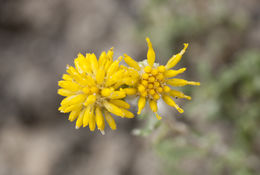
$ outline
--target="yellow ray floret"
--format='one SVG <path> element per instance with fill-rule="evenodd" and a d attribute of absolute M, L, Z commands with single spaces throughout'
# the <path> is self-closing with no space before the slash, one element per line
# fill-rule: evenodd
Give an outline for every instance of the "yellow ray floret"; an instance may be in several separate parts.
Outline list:
<path fill-rule="evenodd" d="M 63 80 L 59 81 L 58 85 L 62 88 L 58 89 L 58 94 L 65 97 L 61 102 L 60 111 L 64 113 L 70 113 L 69 118 L 70 122 L 76 120 L 76 128 L 89 126 L 90 131 L 94 131 L 96 127 L 104 134 L 105 124 L 105 119 L 113 131 L 117 128 L 114 120 L 110 113 L 114 114 L 121 117 L 130 118 L 134 117 L 133 113 L 127 110 L 131 106 L 123 100 L 127 94 L 133 94 L 137 92 L 135 88 L 128 87 L 125 85 L 133 85 L 137 83 L 138 79 L 138 73 L 133 69 L 118 65 L 123 57 L 119 57 L 116 61 L 113 61 L 113 47 L 107 52 L 102 52 L 98 60 L 94 53 L 89 53 L 85 56 L 81 54 L 74 60 L 75 68 L 72 66 L 67 66 L 67 74 L 62 75 Z M 136 70 L 138 67 L 132 59 L 129 63 L 133 62 L 132 65 Z"/>
<path fill-rule="evenodd" d="M 149 38 L 147 37 L 146 39 L 148 47 L 147 58 L 148 63 L 150 66 L 154 66 L 153 65 L 155 61 L 155 53 Z"/>
<path fill-rule="evenodd" d="M 139 77 L 137 82 L 132 88 L 136 89 L 136 93 L 139 97 L 138 104 L 138 110 L 137 114 L 140 114 L 146 105 L 146 101 L 149 101 L 150 109 L 155 113 L 156 117 L 160 120 L 161 118 L 158 114 L 157 102 L 161 97 L 165 102 L 165 103 L 174 108 L 178 110 L 178 112 L 183 113 L 183 109 L 178 106 L 171 97 L 184 98 L 189 100 L 192 98 L 186 95 L 181 92 L 171 89 L 174 86 L 196 85 L 200 85 L 200 82 L 189 81 L 181 79 L 172 78 L 184 72 L 187 68 L 183 68 L 176 70 L 171 70 L 181 59 L 187 48 L 189 44 L 185 43 L 184 48 L 177 54 L 173 55 L 169 60 L 165 66 L 161 65 L 155 64 L 155 59 L 156 59 L 154 50 L 151 42 L 149 38 L 146 38 L 147 44 L 148 45 L 147 60 L 146 62 L 144 61 L 138 64 L 131 58 L 125 54 L 124 59 L 127 64 L 138 72 Z"/>
<path fill-rule="evenodd" d="M 124 61 L 131 67 L 137 70 L 140 70 L 140 67 L 138 63 L 133 59 L 126 54 L 124 54 Z"/>
<path fill-rule="evenodd" d="M 181 79 L 173 78 L 175 79 L 171 79 L 167 80 L 167 84 L 174 86 L 180 86 L 191 85 L 195 85 L 199 86 L 201 84 L 199 82 L 189 81 Z"/>
<path fill-rule="evenodd" d="M 185 42 L 184 47 L 181 51 L 181 52 L 177 54 L 172 56 L 167 63 L 165 67 L 167 68 L 165 69 L 169 69 L 173 67 L 177 64 L 178 64 L 178 63 L 181 59 L 186 50 L 188 46 L 188 43 L 186 43 Z"/>
<path fill-rule="evenodd" d="M 105 117 L 107 122 L 112 130 L 115 130 L 117 127 L 115 122 L 113 118 L 110 114 L 109 112 L 105 111 Z"/>

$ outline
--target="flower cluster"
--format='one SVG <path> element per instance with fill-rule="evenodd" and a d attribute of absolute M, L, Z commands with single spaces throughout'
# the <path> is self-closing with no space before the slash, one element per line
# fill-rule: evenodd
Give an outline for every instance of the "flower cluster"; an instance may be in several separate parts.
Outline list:
<path fill-rule="evenodd" d="M 67 66 L 67 74 L 62 75 L 63 80 L 59 81 L 58 85 L 62 88 L 58 89 L 58 94 L 65 97 L 62 101 L 58 111 L 65 113 L 70 113 L 69 118 L 71 122 L 76 120 L 76 128 L 89 126 L 90 131 L 94 131 L 96 127 L 104 134 L 105 124 L 105 119 L 112 130 L 116 130 L 116 124 L 111 114 L 125 118 L 133 118 L 134 114 L 128 110 L 131 106 L 124 100 L 128 96 L 134 96 L 139 97 L 138 104 L 138 110 L 137 114 L 140 114 L 148 101 L 151 109 L 159 120 L 161 119 L 158 113 L 157 101 L 162 98 L 166 104 L 175 108 L 181 113 L 184 111 L 173 101 L 172 97 L 191 99 L 191 97 L 186 95 L 179 91 L 171 89 L 172 86 L 199 85 L 201 83 L 176 78 L 172 78 L 183 72 L 187 69 L 183 68 L 176 70 L 171 70 L 181 59 L 189 44 L 184 44 L 183 50 L 179 53 L 171 57 L 165 66 L 155 63 L 156 56 L 149 38 L 146 38 L 148 46 L 147 59 L 141 62 L 137 62 L 129 56 L 124 53 L 124 57 L 120 56 L 117 60 L 113 61 L 113 47 L 107 52 L 102 52 L 98 60 L 95 54 L 87 53 L 85 56 L 80 53 L 74 61 L 75 67 L 71 66 Z M 123 58 L 129 67 L 119 65 Z"/>

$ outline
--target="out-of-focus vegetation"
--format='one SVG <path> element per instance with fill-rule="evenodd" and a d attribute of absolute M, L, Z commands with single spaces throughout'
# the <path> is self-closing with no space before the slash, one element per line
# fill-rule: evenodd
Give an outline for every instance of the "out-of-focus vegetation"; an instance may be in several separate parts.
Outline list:
<path fill-rule="evenodd" d="M 257 2 L 215 0 L 207 1 L 153 0 L 144 8 L 138 30 L 140 36 L 150 35 L 157 50 L 157 57 L 160 63 L 164 63 L 173 54 L 178 52 L 184 42 L 189 42 L 190 46 L 179 66 L 183 65 L 189 69 L 184 73 L 187 78 L 201 82 L 201 86 L 197 88 L 192 87 L 182 88 L 185 92 L 193 97 L 192 101 L 186 103 L 184 116 L 178 117 L 174 121 L 166 120 L 160 125 L 149 118 L 143 129 L 135 130 L 135 134 L 146 135 L 151 134 L 153 129 L 158 127 L 154 144 L 154 148 L 162 160 L 162 164 L 168 174 L 212 174 L 258 175 L 260 171 L 260 133 L 259 129 L 260 123 L 260 62 L 259 41 L 256 37 L 260 32 L 255 29 L 259 23 L 259 8 L 255 8 L 252 4 Z M 176 128 L 183 128 L 184 124 L 184 129 L 176 132 Z"/>

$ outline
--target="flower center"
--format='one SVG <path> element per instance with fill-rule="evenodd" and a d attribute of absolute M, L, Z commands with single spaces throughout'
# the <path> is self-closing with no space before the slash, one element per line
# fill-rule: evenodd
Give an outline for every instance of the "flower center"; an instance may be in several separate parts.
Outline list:
<path fill-rule="evenodd" d="M 166 85 L 164 73 L 165 72 L 165 68 L 164 66 L 160 66 L 156 67 L 147 66 L 144 68 L 144 72 L 141 77 L 138 87 L 138 92 L 139 92 L 141 96 L 151 98 L 149 99 L 157 100 L 159 99 L 161 94 L 164 92 L 169 92 L 170 90 L 171 89 L 167 86 Z"/>
<path fill-rule="evenodd" d="M 105 97 L 103 97 L 101 91 L 102 93 L 103 86 L 99 86 L 98 84 L 93 85 L 95 84 L 91 85 L 90 85 L 83 88 L 82 90 L 85 94 L 87 96 L 86 101 L 88 101 L 88 97 L 93 98 L 90 103 L 100 105 L 98 106 L 102 106 L 103 100 L 104 102 Z M 87 102 L 85 105 L 89 105 Z M 96 97 L 93 97 L 94 96 Z"/>

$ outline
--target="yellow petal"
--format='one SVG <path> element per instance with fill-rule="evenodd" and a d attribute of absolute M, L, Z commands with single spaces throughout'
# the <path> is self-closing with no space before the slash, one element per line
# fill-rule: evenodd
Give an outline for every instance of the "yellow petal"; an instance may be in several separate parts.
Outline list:
<path fill-rule="evenodd" d="M 71 105 L 69 106 L 64 108 L 63 111 L 60 111 L 66 113 L 76 110 L 76 111 L 81 110 L 82 106 L 82 104 L 73 104 L 75 105 Z"/>
<path fill-rule="evenodd" d="M 83 73 L 82 75 L 76 74 L 78 75 L 73 75 L 73 80 L 80 85 L 84 86 L 89 85 L 89 83 L 85 78 L 87 77 L 84 76 L 83 78 Z"/>
<path fill-rule="evenodd" d="M 109 67 L 110 67 L 113 62 L 113 46 L 107 53 L 107 58 L 106 62 L 104 66 L 104 70 L 106 73 Z"/>
<path fill-rule="evenodd" d="M 101 92 L 101 95 L 105 97 L 107 97 L 111 95 L 114 91 L 112 88 L 103 88 Z"/>
<path fill-rule="evenodd" d="M 199 86 L 201 84 L 199 82 L 189 81 L 183 79 L 179 79 L 175 78 L 173 79 L 169 79 L 167 80 L 167 84 L 174 86 L 180 86 L 191 85 L 195 85 Z"/>
<path fill-rule="evenodd" d="M 127 95 L 135 95 L 137 93 L 137 89 L 135 88 L 124 88 L 124 92 L 125 91 Z"/>
<path fill-rule="evenodd" d="M 116 83 L 121 80 L 121 81 L 125 79 L 122 79 L 122 78 L 124 74 L 125 70 L 121 70 L 123 69 L 117 71 L 106 80 L 106 84 L 105 84 L 107 87 L 112 85 Z"/>
<path fill-rule="evenodd" d="M 180 68 L 182 69 L 174 70 L 167 70 L 164 74 L 165 78 L 168 78 L 176 76 L 179 74 L 183 73 L 186 69 L 187 68 Z"/>
<path fill-rule="evenodd" d="M 86 106 L 93 104 L 96 102 L 96 95 L 89 95 L 87 98 L 86 102 L 83 104 Z"/>
<path fill-rule="evenodd" d="M 157 106 L 157 102 L 153 100 L 149 100 L 150 107 L 153 112 L 157 112 L 158 108 Z"/>
<path fill-rule="evenodd" d="M 89 60 L 90 58 L 90 63 L 92 70 L 94 73 L 95 75 L 97 73 L 98 67 L 98 62 L 95 54 L 93 54 L 95 53 L 91 54 Z"/>
<path fill-rule="evenodd" d="M 63 89 L 58 89 L 58 92 L 57 93 L 62 96 L 70 96 L 75 94 L 75 93 L 69 90 Z"/>
<path fill-rule="evenodd" d="M 139 65 L 136 61 L 126 54 L 124 54 L 124 61 L 131 67 L 139 71 L 141 69 Z"/>
<path fill-rule="evenodd" d="M 148 47 L 147 58 L 148 63 L 152 68 L 155 61 L 155 53 L 149 38 L 147 37 L 146 39 Z"/>
<path fill-rule="evenodd" d="M 78 94 L 80 95 L 75 95 L 67 97 L 62 100 L 61 105 L 70 105 L 74 104 L 81 103 L 85 100 L 86 96 L 83 94 Z"/>
<path fill-rule="evenodd" d="M 162 119 L 161 115 L 160 117 L 156 111 L 155 115 L 156 113 L 156 117 L 159 121 L 160 120 Z"/>
<path fill-rule="evenodd" d="M 82 73 L 87 72 L 88 72 L 88 69 L 85 57 L 80 53 L 79 52 L 78 56 L 74 61 L 75 66 L 78 72 L 82 74 Z"/>
<path fill-rule="evenodd" d="M 97 95 L 95 94 L 99 93 L 99 88 L 95 86 L 94 86 L 90 88 L 90 92 L 94 95 Z"/>
<path fill-rule="evenodd" d="M 110 113 L 106 111 L 105 113 L 105 117 L 107 122 L 112 130 L 116 130 L 117 127 L 115 122 L 113 118 L 110 114 Z"/>
<path fill-rule="evenodd" d="M 110 94 L 109 98 L 112 99 L 121 99 L 125 97 L 126 95 L 127 94 L 123 91 L 114 91 Z"/>
<path fill-rule="evenodd" d="M 69 96 L 65 98 L 61 101 L 61 105 L 69 105 L 71 100 L 77 96 L 78 95 L 71 95 L 73 96 Z"/>
<path fill-rule="evenodd" d="M 90 86 L 96 86 L 96 85 L 95 81 L 92 76 L 89 75 L 88 74 L 85 78 L 87 82 L 87 85 Z"/>
<path fill-rule="evenodd" d="M 85 108 L 87 109 L 86 110 L 83 117 L 83 127 L 86 127 L 89 123 L 90 117 L 91 113 L 90 115 L 91 111 L 91 108 L 93 107 L 89 106 Z"/>
<path fill-rule="evenodd" d="M 135 85 L 138 79 L 137 79 L 130 77 L 125 77 L 123 80 L 123 81 L 126 85 L 131 86 Z"/>
<path fill-rule="evenodd" d="M 64 111 L 67 106 L 61 106 L 57 109 L 61 112 L 64 113 Z"/>
<path fill-rule="evenodd" d="M 104 81 L 105 73 L 104 69 L 98 69 L 96 76 L 96 80 L 98 84 L 100 84 Z"/>
<path fill-rule="evenodd" d="M 107 71 L 107 77 L 109 77 L 117 71 L 119 67 L 119 62 L 121 61 L 122 57 L 119 57 L 119 59 L 113 62 L 110 66 Z"/>
<path fill-rule="evenodd" d="M 167 104 L 172 107 L 176 108 L 180 113 L 183 113 L 184 112 L 183 109 L 180 108 L 174 101 L 175 100 L 172 100 L 170 96 L 166 95 L 162 95 L 164 96 L 162 97 L 166 104 Z"/>
<path fill-rule="evenodd" d="M 89 95 L 91 92 L 91 88 L 89 87 L 85 87 L 81 90 L 87 95 Z"/>
<path fill-rule="evenodd" d="M 107 53 L 108 58 L 111 62 L 113 59 L 113 53 L 114 55 L 113 48 L 114 50 L 113 46 Z"/>
<path fill-rule="evenodd" d="M 72 122 L 77 118 L 80 112 L 81 111 L 78 111 L 74 110 L 76 111 L 72 111 L 69 116 L 68 120 Z"/>
<path fill-rule="evenodd" d="M 104 67 L 105 65 L 107 60 L 107 56 L 105 51 L 103 51 L 100 56 L 98 61 L 99 69 L 105 68 Z"/>
<path fill-rule="evenodd" d="M 185 52 L 188 46 L 188 43 L 185 43 L 184 46 L 185 47 L 181 50 L 182 51 L 177 54 L 171 57 L 169 61 L 167 63 L 165 67 L 167 68 L 165 69 L 169 69 L 173 67 L 181 60 L 182 56 Z"/>
<path fill-rule="evenodd" d="M 175 90 L 172 90 L 168 93 L 173 97 L 184 98 L 190 100 L 191 100 L 191 97 L 186 95 L 183 93 L 179 91 Z"/>
<path fill-rule="evenodd" d="M 58 85 L 63 88 L 74 92 L 80 90 L 80 86 L 76 83 L 71 81 L 60 81 L 59 80 Z"/>
<path fill-rule="evenodd" d="M 118 116 L 123 117 L 125 116 L 124 112 L 121 110 L 122 109 L 113 104 L 107 101 L 103 101 L 105 102 L 103 103 L 106 109 L 110 112 Z"/>
<path fill-rule="evenodd" d="M 124 109 L 129 109 L 130 107 L 130 105 L 126 102 L 122 100 L 110 100 L 110 104 L 111 103 L 119 107 L 126 108 Z"/>
<path fill-rule="evenodd" d="M 94 131 L 96 126 L 95 118 L 94 113 L 94 108 L 91 108 L 91 110 L 89 114 L 89 127 L 90 131 Z"/>
<path fill-rule="evenodd" d="M 114 61 L 108 60 L 107 60 L 104 66 L 104 70 L 106 73 L 109 67 L 110 67 L 113 62 Z"/>
<path fill-rule="evenodd" d="M 121 64 L 121 69 L 125 70 L 128 75 L 129 76 L 133 78 L 139 78 L 139 72 L 135 69 L 130 68 L 126 68 L 122 67 L 122 66 Z"/>
<path fill-rule="evenodd" d="M 140 114 L 143 109 L 145 106 L 146 102 L 146 98 L 144 97 L 140 97 L 138 101 L 138 110 L 137 114 Z"/>
<path fill-rule="evenodd" d="M 158 108 L 157 106 L 157 102 L 153 100 L 150 100 L 149 102 L 151 110 L 155 113 L 158 120 L 161 120 L 161 118 L 158 114 L 157 112 Z"/>
<path fill-rule="evenodd" d="M 99 107 L 96 107 L 95 115 L 97 116 L 95 118 L 97 126 L 100 131 L 104 131 L 105 125 L 105 123 L 104 118 L 101 111 Z"/>
<path fill-rule="evenodd" d="M 76 122 L 76 124 L 75 128 L 78 129 L 83 125 L 83 117 L 86 110 L 86 108 L 80 112 L 78 118 Z"/>
<path fill-rule="evenodd" d="M 120 108 L 122 112 L 123 110 L 124 116 L 124 117 L 129 118 L 134 118 L 134 114 L 131 112 L 125 109 L 121 108 Z"/>
<path fill-rule="evenodd" d="M 62 79 L 66 80 L 67 81 L 72 81 L 73 79 L 70 75 L 66 74 L 63 74 Z"/>
<path fill-rule="evenodd" d="M 72 66 L 67 65 L 67 70 L 66 68 L 67 74 L 68 72 L 71 76 L 75 75 L 78 75 L 79 74 L 77 70 Z"/>
<path fill-rule="evenodd" d="M 85 64 L 87 71 L 87 73 L 91 74 L 93 71 L 92 72 L 91 59 L 90 58 L 92 54 L 88 53 L 87 53 L 85 57 Z"/>

